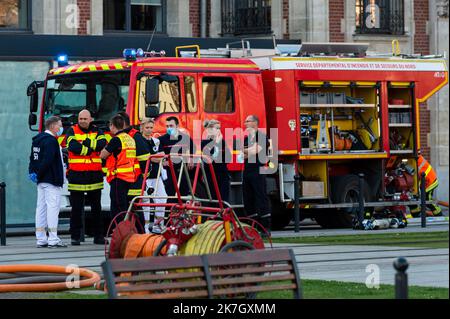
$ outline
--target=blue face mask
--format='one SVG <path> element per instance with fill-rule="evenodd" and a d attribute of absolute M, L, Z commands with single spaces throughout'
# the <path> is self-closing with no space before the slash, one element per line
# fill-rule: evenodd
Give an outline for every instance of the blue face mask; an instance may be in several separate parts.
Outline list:
<path fill-rule="evenodd" d="M 171 135 L 171 136 L 175 135 L 176 131 L 176 129 L 171 127 L 170 127 L 168 128 L 167 129 L 167 134 Z"/>
<path fill-rule="evenodd" d="M 63 127 L 60 127 L 60 128 L 56 134 L 58 135 L 56 136 L 61 136 L 63 133 Z"/>

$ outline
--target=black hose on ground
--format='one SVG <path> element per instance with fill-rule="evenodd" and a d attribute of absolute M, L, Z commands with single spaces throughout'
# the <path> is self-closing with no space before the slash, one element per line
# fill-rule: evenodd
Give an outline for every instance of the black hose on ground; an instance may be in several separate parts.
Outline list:
<path fill-rule="evenodd" d="M 6 279 L 0 280 L 0 284 L 22 284 L 43 283 L 51 283 L 64 282 L 67 276 L 57 276 L 53 275 L 55 276 L 37 276 L 25 277 Z"/>

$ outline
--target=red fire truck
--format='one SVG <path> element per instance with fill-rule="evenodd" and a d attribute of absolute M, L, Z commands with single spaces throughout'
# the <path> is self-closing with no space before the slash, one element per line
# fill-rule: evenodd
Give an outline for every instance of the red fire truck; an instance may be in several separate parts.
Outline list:
<path fill-rule="evenodd" d="M 96 61 L 62 66 L 50 70 L 45 81 L 32 83 L 27 91 L 31 99 L 29 124 L 42 130 L 44 119 L 51 115 L 60 115 L 66 128 L 75 123 L 80 110 L 86 108 L 93 114 L 96 124 L 105 127 L 111 116 L 121 110 L 126 110 L 135 126 L 146 116 L 156 117 L 156 131 L 163 133 L 165 117 L 176 115 L 180 120 L 180 125 L 192 134 L 199 128 L 195 126 L 196 120 L 217 119 L 221 121 L 224 137 L 227 129 L 243 128 L 243 122 L 247 116 L 253 114 L 259 117 L 261 127 L 266 129 L 272 141 L 274 152 L 270 161 L 276 172 L 268 175 L 267 192 L 271 199 L 274 228 L 283 228 L 292 220 L 295 194 L 299 194 L 301 218 L 311 217 L 324 227 L 350 227 L 363 194 L 365 210 L 369 213 L 401 211 L 403 215 L 409 206 L 419 204 L 419 178 L 417 172 L 417 157 L 420 150 L 419 110 L 422 104 L 449 81 L 444 59 L 419 56 L 390 55 L 373 57 L 366 54 L 367 45 L 325 44 L 304 44 L 292 51 L 292 47 L 285 50 L 280 46 L 273 50 L 258 51 L 247 48 L 240 50 L 177 50 L 177 57 L 168 57 L 155 53 L 149 54 L 133 50 L 125 50 L 125 59 Z M 242 208 L 241 176 L 242 165 L 234 161 L 228 165 L 232 173 L 231 204 L 237 209 Z M 239 152 L 240 137 L 234 135 L 228 142 L 235 155 Z M 159 93 L 157 105 L 149 103 L 156 87 Z M 38 87 L 44 88 L 40 110 L 38 106 Z M 178 57 L 178 53 L 188 54 L 194 57 Z M 102 202 L 106 207 L 109 201 L 106 197 Z"/>

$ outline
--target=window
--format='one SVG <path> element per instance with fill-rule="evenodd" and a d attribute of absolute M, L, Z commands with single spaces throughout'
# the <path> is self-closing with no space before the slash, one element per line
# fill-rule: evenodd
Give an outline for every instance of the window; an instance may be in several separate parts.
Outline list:
<path fill-rule="evenodd" d="M 59 76 L 54 77 L 48 80 L 47 85 L 47 90 L 45 96 L 45 104 L 46 116 L 59 115 L 63 119 L 64 123 L 72 124 L 76 123 L 78 114 L 82 109 L 86 108 L 90 110 L 95 120 L 106 122 L 115 114 L 119 111 L 125 110 L 128 95 L 129 81 L 129 72 L 117 72 L 109 74 L 99 72 L 95 74 L 90 73 L 81 75 Z"/>
<path fill-rule="evenodd" d="M 232 78 L 222 77 L 204 77 L 203 80 L 204 111 L 211 113 L 230 113 L 234 111 L 233 84 Z"/>
<path fill-rule="evenodd" d="M 163 16 L 164 18 L 163 12 L 165 0 L 104 0 L 104 4 L 103 8 L 104 12 L 104 29 L 107 31 L 148 31 L 163 32 Z"/>
<path fill-rule="evenodd" d="M 230 36 L 248 34 L 271 34 L 271 0 L 241 0 L 237 1 L 233 0 L 222 0 L 222 36 Z"/>
<path fill-rule="evenodd" d="M 159 84 L 159 90 L 160 110 L 160 114 L 165 113 L 177 113 L 181 111 L 180 98 L 179 82 L 168 82 L 164 81 Z"/>
<path fill-rule="evenodd" d="M 184 80 L 185 98 L 186 104 L 186 108 L 187 112 L 196 112 L 197 110 L 197 106 L 196 87 L 195 78 L 191 76 L 185 76 Z"/>
<path fill-rule="evenodd" d="M 30 11 L 30 1 L 26 0 L 0 0 L 0 31 L 5 29 L 10 30 L 20 30 L 29 29 Z"/>
<path fill-rule="evenodd" d="M 400 35 L 404 34 L 404 0 L 356 0 L 356 33 L 363 34 L 385 34 Z"/>

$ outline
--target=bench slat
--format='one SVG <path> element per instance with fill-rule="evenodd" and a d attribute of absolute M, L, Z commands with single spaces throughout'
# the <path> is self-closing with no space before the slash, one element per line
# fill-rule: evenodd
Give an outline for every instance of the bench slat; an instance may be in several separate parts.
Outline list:
<path fill-rule="evenodd" d="M 109 259 L 108 262 L 110 263 L 112 271 L 115 273 L 120 272 L 131 272 L 148 271 L 169 270 L 178 269 L 195 268 L 202 268 L 202 263 L 201 256 L 178 256 L 183 258 L 181 259 L 177 257 L 173 258 L 169 258 L 166 256 L 161 256 L 157 257 L 145 257 L 133 259 Z"/>
<path fill-rule="evenodd" d="M 280 262 L 291 261 L 291 257 L 288 250 L 279 250 L 276 249 L 272 250 L 253 250 L 247 252 L 251 252 L 251 260 L 249 260 L 249 256 L 247 254 L 225 253 L 221 253 L 209 255 L 208 258 L 209 265 L 213 267 L 216 266 L 239 265 L 252 263 L 253 264 L 271 262 Z"/>
<path fill-rule="evenodd" d="M 220 279 L 213 279 L 212 281 L 212 286 L 225 285 L 241 284 L 254 283 L 270 282 L 286 280 L 291 280 L 295 279 L 295 275 L 293 274 L 286 274 L 284 275 L 263 276 L 243 277 L 239 277 Z"/>
<path fill-rule="evenodd" d="M 200 277 L 198 278 L 203 278 L 204 274 L 204 272 L 168 272 L 170 273 L 160 274 L 156 274 L 136 275 L 124 277 L 116 277 L 115 282 L 116 280 L 116 283 L 126 282 L 145 281 L 149 281 L 169 279 L 186 279 Z"/>
<path fill-rule="evenodd" d="M 250 287 L 224 288 L 226 289 L 215 289 L 213 290 L 213 294 L 214 296 L 218 296 L 232 294 L 241 294 L 253 292 L 271 291 L 284 290 L 292 290 L 297 288 L 297 284 L 284 284 L 280 285 L 262 285 Z"/>
<path fill-rule="evenodd" d="M 190 288 L 206 288 L 207 284 L 205 280 L 199 280 L 195 281 L 191 281 L 185 282 L 187 281 L 177 282 L 166 282 L 150 284 L 142 284 L 122 286 L 116 286 L 117 292 L 131 292 L 161 290 L 175 289 Z"/>
<path fill-rule="evenodd" d="M 208 297 L 208 293 L 207 290 L 198 290 L 194 291 L 176 292 L 171 293 L 151 294 L 146 295 L 126 296 L 121 296 L 118 298 L 123 299 L 174 299 L 189 298 Z"/>
<path fill-rule="evenodd" d="M 266 265 L 259 267 L 243 267 L 228 269 L 223 269 L 213 270 L 210 272 L 212 277 L 213 276 L 217 276 L 228 275 L 239 274 L 256 273 L 275 272 L 288 271 L 292 271 L 292 267 L 289 263 L 289 265 L 279 266 L 266 266 Z"/>

